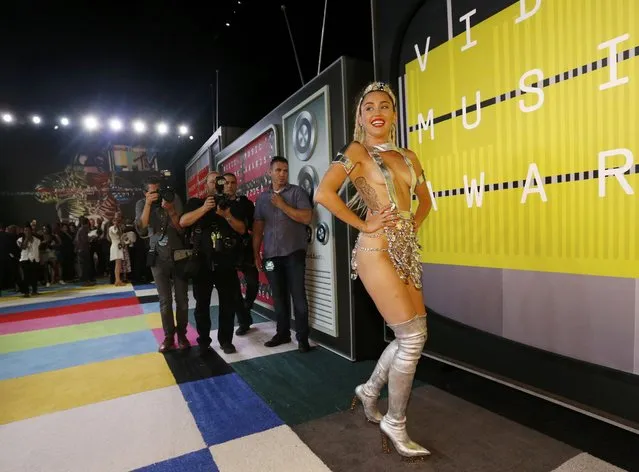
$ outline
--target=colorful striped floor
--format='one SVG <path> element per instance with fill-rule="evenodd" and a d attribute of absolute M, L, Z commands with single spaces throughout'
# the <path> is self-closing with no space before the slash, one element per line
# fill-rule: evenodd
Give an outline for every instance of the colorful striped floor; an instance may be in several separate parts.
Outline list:
<path fill-rule="evenodd" d="M 360 410 L 354 415 L 348 412 L 352 389 L 372 372 L 373 362 L 352 363 L 320 347 L 307 354 L 298 354 L 295 342 L 272 349 L 262 346 L 275 332 L 275 323 L 254 314 L 256 322 L 249 335 L 233 339 L 239 352 L 227 356 L 214 344 L 215 352 L 201 357 L 196 347 L 185 353 L 158 354 L 157 347 L 162 335 L 156 288 L 152 285 L 116 287 L 103 285 L 90 288 L 52 288 L 33 298 L 7 297 L 0 298 L 0 471 L 223 471 L 359 471 L 404 470 L 396 454 L 384 455 L 379 447 L 378 428 L 365 422 Z M 410 409 L 410 431 L 414 438 L 431 448 L 433 455 L 425 464 L 410 466 L 422 470 L 532 471 L 571 470 L 619 470 L 572 447 L 453 396 L 417 379 Z M 211 308 L 213 324 L 212 339 L 216 339 L 217 306 L 215 296 Z M 191 293 L 189 338 L 195 342 L 192 308 L 194 304 Z M 577 469 L 585 459 L 592 469 Z"/>

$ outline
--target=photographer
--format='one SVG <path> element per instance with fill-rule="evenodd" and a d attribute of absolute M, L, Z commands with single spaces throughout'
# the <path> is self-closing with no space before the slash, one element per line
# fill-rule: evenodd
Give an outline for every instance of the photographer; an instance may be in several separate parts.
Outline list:
<path fill-rule="evenodd" d="M 217 288 L 219 300 L 219 318 L 218 341 L 225 354 L 237 352 L 232 343 L 235 311 L 237 303 L 237 295 L 240 290 L 236 268 L 241 252 L 241 235 L 246 232 L 246 226 L 237 208 L 224 194 L 224 178 L 217 172 L 210 172 L 206 182 L 208 195 L 206 199 L 192 198 L 187 203 L 187 211 L 180 220 L 181 227 L 191 227 L 194 256 L 198 263 L 198 270 L 193 275 L 193 291 L 196 301 L 195 316 L 198 334 L 198 344 L 202 353 L 207 352 L 211 344 L 210 332 L 211 328 L 210 303 L 213 287 Z"/>
<path fill-rule="evenodd" d="M 150 268 L 158 290 L 161 317 L 165 338 L 159 348 L 159 352 L 165 352 L 175 347 L 175 336 L 177 332 L 178 346 L 180 350 L 189 348 L 190 344 L 186 336 L 188 320 L 188 281 L 183 272 L 185 260 L 177 260 L 180 250 L 184 251 L 183 233 L 179 221 L 182 211 L 181 201 L 163 178 L 151 177 L 145 183 L 145 198 L 138 201 L 136 205 L 136 216 L 135 225 L 141 238 L 149 235 L 149 252 L 147 256 L 147 264 Z M 176 307 L 176 320 L 174 320 L 172 305 L 173 297 L 174 286 Z"/>
<path fill-rule="evenodd" d="M 240 307 L 238 311 L 238 316 L 239 326 L 235 333 L 237 335 L 243 335 L 248 332 L 252 323 L 251 311 L 258 292 L 259 282 L 259 276 L 253 253 L 252 240 L 252 230 L 255 207 L 253 203 L 245 196 L 237 194 L 237 181 L 236 176 L 232 173 L 225 173 L 224 176 L 226 182 L 224 192 L 230 200 L 236 204 L 238 212 L 245 223 L 247 231 L 242 237 L 242 255 L 238 268 L 244 275 L 246 283 L 246 291 L 245 298 L 242 299 L 241 291 L 238 295 Z"/>

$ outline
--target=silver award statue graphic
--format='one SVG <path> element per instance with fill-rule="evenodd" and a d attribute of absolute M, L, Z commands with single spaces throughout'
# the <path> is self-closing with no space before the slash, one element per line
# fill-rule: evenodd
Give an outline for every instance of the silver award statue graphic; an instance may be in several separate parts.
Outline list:
<path fill-rule="evenodd" d="M 306 161 L 310 158 L 313 153 L 317 140 L 316 120 L 310 112 L 305 110 L 298 115 L 294 123 L 293 130 L 293 140 L 295 153 L 299 160 Z"/>
<path fill-rule="evenodd" d="M 298 175 L 298 185 L 304 189 L 308 194 L 311 202 L 315 205 L 314 198 L 314 193 L 319 184 L 319 177 L 317 172 L 315 168 L 310 165 L 305 165 L 300 171 Z"/>

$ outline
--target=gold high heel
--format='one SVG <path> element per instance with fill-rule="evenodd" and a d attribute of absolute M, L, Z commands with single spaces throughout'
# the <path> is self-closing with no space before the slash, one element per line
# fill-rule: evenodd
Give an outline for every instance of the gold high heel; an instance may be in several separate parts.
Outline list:
<path fill-rule="evenodd" d="M 388 443 L 388 438 L 384 433 L 380 431 L 381 435 L 382 443 L 382 452 L 385 454 L 390 454 L 391 452 L 391 450 Z"/>

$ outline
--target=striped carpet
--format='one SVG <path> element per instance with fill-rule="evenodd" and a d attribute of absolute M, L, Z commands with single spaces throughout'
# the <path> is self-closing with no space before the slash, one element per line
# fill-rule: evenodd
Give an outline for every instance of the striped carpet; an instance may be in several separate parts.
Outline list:
<path fill-rule="evenodd" d="M 38 298 L 2 297 L 0 301 L 0 471 L 231 471 L 369 471 L 404 470 L 396 454 L 384 455 L 379 447 L 378 428 L 363 421 L 361 411 L 348 412 L 352 389 L 372 371 L 372 362 L 351 363 L 320 347 L 305 355 L 297 352 L 295 342 L 272 349 L 262 346 L 275 332 L 274 323 L 255 314 L 256 323 L 247 336 L 234 338 L 238 353 L 225 356 L 215 344 L 215 351 L 201 357 L 196 347 L 186 352 L 156 353 L 162 333 L 156 289 L 153 285 L 116 287 L 103 285 L 90 288 L 69 287 L 45 289 Z M 563 472 L 620 470 L 583 452 L 417 380 L 409 409 L 409 430 L 414 439 L 430 448 L 434 455 L 426 462 L 408 466 L 420 470 L 455 471 L 515 471 Z M 212 338 L 216 339 L 217 311 L 215 295 L 211 306 Z M 191 293 L 189 337 L 194 344 L 193 298 Z"/>

